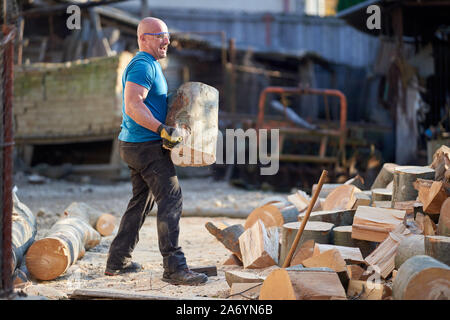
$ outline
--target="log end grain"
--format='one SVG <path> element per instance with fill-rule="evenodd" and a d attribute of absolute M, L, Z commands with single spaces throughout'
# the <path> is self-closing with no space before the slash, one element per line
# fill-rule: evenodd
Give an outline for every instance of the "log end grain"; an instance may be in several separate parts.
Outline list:
<path fill-rule="evenodd" d="M 100 215 L 96 223 L 95 229 L 103 236 L 108 236 L 112 234 L 116 226 L 116 217 L 111 214 L 107 213 L 103 213 L 105 214 Z"/>

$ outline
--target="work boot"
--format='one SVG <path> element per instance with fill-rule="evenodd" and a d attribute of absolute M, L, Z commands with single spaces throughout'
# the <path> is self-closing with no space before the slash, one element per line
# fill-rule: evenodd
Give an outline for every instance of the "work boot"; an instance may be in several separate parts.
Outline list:
<path fill-rule="evenodd" d="M 141 265 L 139 263 L 133 262 L 129 262 L 125 267 L 118 269 L 114 269 L 107 267 L 106 268 L 104 274 L 110 276 L 115 276 L 120 274 L 137 272 L 141 271 L 143 269 Z"/>
<path fill-rule="evenodd" d="M 193 271 L 188 268 L 172 273 L 164 272 L 162 280 L 169 283 L 177 285 L 198 285 L 207 282 L 208 278 L 204 273 L 198 273 Z"/>

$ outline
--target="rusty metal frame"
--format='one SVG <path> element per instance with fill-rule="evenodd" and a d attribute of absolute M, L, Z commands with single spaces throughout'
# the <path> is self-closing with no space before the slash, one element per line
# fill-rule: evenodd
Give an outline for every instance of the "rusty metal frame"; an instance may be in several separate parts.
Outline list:
<path fill-rule="evenodd" d="M 332 89 L 321 89 L 294 87 L 267 87 L 261 92 L 259 100 L 259 110 L 257 118 L 257 129 L 280 129 L 287 133 L 300 135 L 303 134 L 312 134 L 321 135 L 326 137 L 334 136 L 339 137 L 339 153 L 341 157 L 340 162 L 345 166 L 346 160 L 345 153 L 345 149 L 347 134 L 347 100 L 345 95 L 340 90 Z M 329 129 L 323 129 L 311 130 L 297 127 L 289 121 L 283 121 L 265 120 L 265 104 L 268 93 L 285 94 L 310 95 L 320 95 L 324 97 L 333 96 L 339 98 L 340 106 L 339 130 Z M 303 158 L 305 162 L 327 162 L 327 159 L 321 156 L 308 156 Z M 321 155 L 324 151 L 321 145 Z"/>

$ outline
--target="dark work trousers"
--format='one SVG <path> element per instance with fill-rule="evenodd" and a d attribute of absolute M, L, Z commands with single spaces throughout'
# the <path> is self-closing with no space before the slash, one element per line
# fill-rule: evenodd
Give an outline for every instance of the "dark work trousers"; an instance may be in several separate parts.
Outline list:
<path fill-rule="evenodd" d="M 157 207 L 157 228 L 159 249 L 162 255 L 164 271 L 171 273 L 187 267 L 185 256 L 178 244 L 179 232 L 179 222 L 182 211 L 182 195 L 174 166 L 170 157 L 170 151 L 162 148 L 162 141 L 153 141 L 138 143 L 123 142 L 119 140 L 119 150 L 121 158 L 127 163 L 130 170 L 133 195 L 121 220 L 118 232 L 111 244 L 107 262 L 107 267 L 111 269 L 120 269 L 131 260 L 131 254 L 139 240 L 139 231 L 156 201 Z"/>

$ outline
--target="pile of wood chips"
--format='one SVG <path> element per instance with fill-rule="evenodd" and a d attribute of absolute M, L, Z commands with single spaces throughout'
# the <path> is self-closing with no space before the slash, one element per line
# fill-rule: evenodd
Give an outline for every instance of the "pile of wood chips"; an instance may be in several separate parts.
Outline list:
<path fill-rule="evenodd" d="M 224 265 L 239 265 L 245 270 L 224 272 L 230 288 L 230 299 L 254 299 L 309 300 L 313 299 L 406 300 L 450 299 L 450 159 L 450 148 L 443 146 L 434 155 L 432 164 L 428 166 L 402 166 L 392 163 L 384 164 L 370 189 L 364 190 L 362 178 L 357 176 L 342 184 L 323 184 L 298 244 L 287 267 L 283 267 L 311 200 L 310 196 L 301 190 L 284 198 L 270 198 L 248 215 L 244 225 L 213 224 L 209 221 L 205 227 L 232 253 Z"/>

